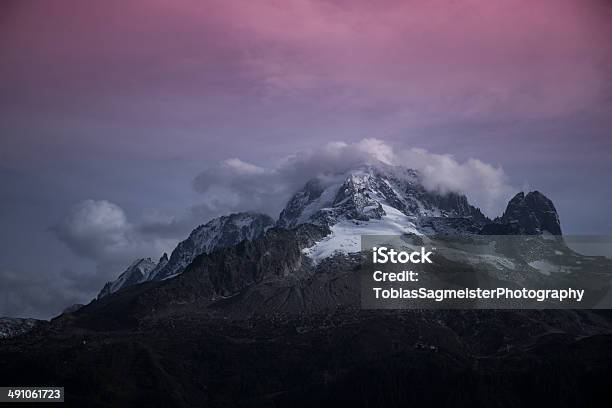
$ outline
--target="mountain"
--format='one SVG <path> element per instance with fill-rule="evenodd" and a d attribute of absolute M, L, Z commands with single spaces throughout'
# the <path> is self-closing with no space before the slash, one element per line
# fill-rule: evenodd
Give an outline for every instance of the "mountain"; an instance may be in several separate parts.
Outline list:
<path fill-rule="evenodd" d="M 421 177 L 416 171 L 402 167 L 377 164 L 379 165 L 367 165 L 330 179 L 316 178 L 311 180 L 292 197 L 280 215 L 277 226 L 285 228 L 291 228 L 303 223 L 310 223 L 329 226 L 344 220 L 365 221 L 384 218 L 387 213 L 400 213 L 407 217 L 407 222 L 412 222 L 418 217 L 463 217 L 470 218 L 478 222 L 483 222 L 487 219 L 479 210 L 469 204 L 466 197 L 452 192 L 443 194 L 427 191 L 422 184 Z"/>
<path fill-rule="evenodd" d="M 44 321 L 35 319 L 27 318 L 20 318 L 0 317 L 0 339 L 10 338 L 26 333 L 30 331 L 36 327 L 44 323 Z"/>
<path fill-rule="evenodd" d="M 441 193 L 427 191 L 423 185 L 420 176 L 416 171 L 396 166 L 378 165 L 363 166 L 337 177 L 325 180 L 318 178 L 311 180 L 292 197 L 280 215 L 276 226 L 283 228 L 294 228 L 299 224 L 309 223 L 330 228 L 331 234 L 315 247 L 307 251 L 316 262 L 337 252 L 351 253 L 360 251 L 360 235 L 373 235 L 430 234 L 439 233 L 454 234 L 475 233 L 489 221 L 479 209 L 469 204 L 465 196 L 453 192 Z"/>
<path fill-rule="evenodd" d="M 168 255 L 164 252 L 163 254 L 157 263 L 157 264 L 149 273 L 146 277 L 145 280 L 152 280 L 152 277 L 155 276 L 160 273 L 160 271 L 164 269 L 167 265 L 169 261 Z"/>
<path fill-rule="evenodd" d="M 141 258 L 134 261 L 115 281 L 107 282 L 96 298 L 99 299 L 112 293 L 114 293 L 126 287 L 143 282 L 152 270 L 156 267 L 156 263 L 149 258 Z"/>
<path fill-rule="evenodd" d="M 273 228 L 273 220 L 268 216 L 250 213 L 233 214 L 215 219 L 195 229 L 186 240 L 177 245 L 170 257 L 164 256 L 145 279 L 138 273 L 135 283 L 147 281 L 160 282 L 177 276 L 163 285 L 147 286 L 147 294 L 137 306 L 159 311 L 178 302 L 192 303 L 206 309 L 220 299 L 239 297 L 223 302 L 226 311 L 233 315 L 284 311 L 294 313 L 330 307 L 335 304 L 358 306 L 357 284 L 350 270 L 358 266 L 362 235 L 399 235 L 420 236 L 430 239 L 435 236 L 496 235 L 516 234 L 518 230 L 536 234 L 546 231 L 559 232 L 558 216 L 551 201 L 538 192 L 518 195 L 510 201 L 504 215 L 493 222 L 487 218 L 462 195 L 455 193 L 439 193 L 426 190 L 417 172 L 400 167 L 380 165 L 361 167 L 343 174 L 312 179 L 290 199 Z M 564 265 L 555 255 L 557 248 L 532 242 L 528 258 L 514 259 L 502 251 L 469 257 L 493 279 L 504 279 L 508 276 L 525 281 L 543 280 L 543 274 L 532 274 L 534 265 L 546 265 L 550 269 L 571 270 L 570 262 L 579 262 L 569 250 Z M 325 283 L 326 278 L 334 284 Z"/>
<path fill-rule="evenodd" d="M 506 210 L 501 218 L 502 223 L 510 225 L 520 232 L 529 235 L 547 232 L 553 235 L 561 235 L 561 228 L 558 214 L 552 201 L 536 190 L 526 195 L 522 192 L 516 195 L 509 203 Z"/>
<path fill-rule="evenodd" d="M 359 259 L 352 256 L 360 251 L 360 235 L 422 235 L 433 232 L 474 233 L 489 221 L 477 208 L 469 204 L 465 196 L 454 193 L 438 193 L 425 190 L 418 172 L 402 167 L 379 164 L 362 166 L 346 173 L 311 179 L 290 199 L 276 223 L 268 216 L 251 213 L 241 213 L 220 217 L 194 229 L 188 238 L 177 245 L 169 258 L 163 257 L 145 279 L 139 273 L 136 280 L 127 280 L 121 288 L 146 281 L 160 282 L 176 277 L 166 284 L 152 288 L 138 306 L 159 310 L 182 299 L 195 299 L 197 304 L 206 308 L 215 300 L 233 296 L 244 291 L 242 301 L 228 308 L 233 315 L 270 312 L 283 309 L 287 312 L 298 313 L 304 309 L 315 310 L 343 303 L 354 306 L 358 305 L 357 286 L 347 268 L 355 267 Z M 335 284 L 320 288 L 326 283 L 321 279 L 333 279 Z"/>
<path fill-rule="evenodd" d="M 179 243 L 164 266 L 153 271 L 147 280 L 162 280 L 182 272 L 198 255 L 211 252 L 216 249 L 234 245 L 244 240 L 250 240 L 260 237 L 268 228 L 274 224 L 274 220 L 267 215 L 249 212 L 231 214 L 214 219 L 205 224 L 200 226 L 193 230 L 187 239 Z"/>
<path fill-rule="evenodd" d="M 260 237 L 275 221 L 267 215 L 248 212 L 231 214 L 214 219 L 205 224 L 200 226 L 193 230 L 187 239 L 179 243 L 169 258 L 165 252 L 157 263 L 153 262 L 150 258 L 141 258 L 134 261 L 115 281 L 107 282 L 97 297 L 99 299 L 133 285 L 149 281 L 160 281 L 175 276 L 183 271 L 198 255 L 211 252 L 216 249 L 234 245 L 244 240 L 250 240 Z"/>
<path fill-rule="evenodd" d="M 361 235 L 399 235 L 417 237 L 433 242 L 437 237 L 472 236 L 471 243 L 477 247 L 490 249 L 482 253 L 462 253 L 456 250 L 450 251 L 444 267 L 448 269 L 470 269 L 492 281 L 544 284 L 551 271 L 563 271 L 562 279 L 572 280 L 578 263 L 597 271 L 605 269 L 606 264 L 593 259 L 583 259 L 561 243 L 519 240 L 504 240 L 488 236 L 489 229 L 503 227 L 526 206 L 531 212 L 530 223 L 547 226 L 547 221 L 558 218 L 551 202 L 539 193 L 529 193 L 526 200 L 512 199 L 504 215 L 495 221 L 489 220 L 461 194 L 428 192 L 423 186 L 418 173 L 404 168 L 385 166 L 364 166 L 341 175 L 310 180 L 290 199 L 274 227 L 261 228 L 259 235 L 233 244 L 210 246 L 197 246 L 195 242 L 211 244 L 211 237 L 219 238 L 234 230 L 239 218 L 244 226 L 245 216 L 234 215 L 217 219 L 196 229 L 187 240 L 178 245 L 162 272 L 174 265 L 181 265 L 180 274 L 170 273 L 165 278 L 151 279 L 160 284 L 145 286 L 126 293 L 122 298 L 96 304 L 81 314 L 90 325 L 100 315 L 118 315 L 107 310 L 122 310 L 125 318 L 163 315 L 188 310 L 238 318 L 247 318 L 256 315 L 315 313 L 340 307 L 360 308 L 360 300 L 358 276 L 354 271 L 360 267 Z M 437 239 L 440 254 L 448 242 Z M 599 279 L 595 276 L 590 284 L 599 285 Z M 545 271 L 538 271 L 539 266 L 545 266 Z M 108 324 L 121 324 L 115 319 Z M 272 220 L 265 218 L 265 226 Z M 553 273 L 556 280 L 560 275 Z"/>
<path fill-rule="evenodd" d="M 534 191 L 527 194 L 521 192 L 511 199 L 503 215 L 487 225 L 483 233 L 494 235 L 534 235 L 547 233 L 558 236 L 562 235 L 561 227 L 559 217 L 554 205 L 551 200 L 538 191 Z"/>

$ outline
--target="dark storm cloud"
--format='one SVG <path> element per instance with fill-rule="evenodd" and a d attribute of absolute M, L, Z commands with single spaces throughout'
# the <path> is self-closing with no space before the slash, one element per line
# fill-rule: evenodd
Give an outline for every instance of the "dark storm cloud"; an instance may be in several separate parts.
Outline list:
<path fill-rule="evenodd" d="M 99 279 L 94 279 L 90 276 L 66 269 L 56 271 L 47 269 L 43 266 L 36 270 L 17 270 L 0 268 L 0 316 L 46 318 L 57 315 L 62 310 L 73 303 L 88 302 L 91 298 L 92 285 L 96 287 L 104 283 Z"/>
<path fill-rule="evenodd" d="M 118 265 L 124 267 L 137 258 L 144 257 L 150 257 L 156 260 L 165 251 L 169 251 L 177 243 L 176 239 L 165 238 L 158 235 L 148 234 L 129 222 L 123 209 L 117 205 L 105 200 L 86 200 L 73 207 L 67 216 L 58 224 L 51 229 L 57 237 L 76 254 L 93 261 L 98 265 L 98 274 L 102 271 L 111 279 L 115 277 Z"/>

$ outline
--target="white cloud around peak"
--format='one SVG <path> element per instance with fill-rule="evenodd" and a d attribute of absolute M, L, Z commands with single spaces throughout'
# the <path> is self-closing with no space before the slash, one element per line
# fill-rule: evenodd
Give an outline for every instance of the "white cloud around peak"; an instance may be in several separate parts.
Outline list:
<path fill-rule="evenodd" d="M 286 156 L 267 167 L 258 166 L 236 158 L 227 160 L 200 173 L 194 180 L 194 188 L 203 194 L 202 209 L 210 212 L 255 210 L 275 215 L 280 211 L 292 194 L 313 178 L 340 174 L 364 164 L 374 164 L 381 162 L 388 165 L 401 166 L 416 170 L 421 174 L 424 187 L 429 190 L 444 193 L 453 192 L 465 194 L 471 203 L 479 207 L 490 216 L 498 215 L 503 209 L 508 199 L 516 189 L 511 186 L 503 169 L 474 158 L 461 162 L 448 154 L 437 154 L 416 148 L 398 149 L 381 139 L 367 138 L 355 143 L 332 142 L 316 149 L 307 150 Z"/>

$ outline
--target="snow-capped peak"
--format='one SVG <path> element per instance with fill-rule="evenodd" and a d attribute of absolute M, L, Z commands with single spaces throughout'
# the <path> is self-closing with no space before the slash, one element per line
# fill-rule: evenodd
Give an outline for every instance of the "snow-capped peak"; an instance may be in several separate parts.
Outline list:
<path fill-rule="evenodd" d="M 258 238 L 270 227 L 274 224 L 274 220 L 267 215 L 250 212 L 242 212 L 216 218 L 198 227 L 192 231 L 188 238 L 178 244 L 169 258 L 165 252 L 157 263 L 148 258 L 137 259 L 114 281 L 107 283 L 98 295 L 98 299 L 132 285 L 153 280 L 164 280 L 181 273 L 198 255 L 211 252 L 219 248 L 234 245 L 246 239 L 251 240 Z"/>
<path fill-rule="evenodd" d="M 316 261 L 337 252 L 350 253 L 360 251 L 360 236 L 365 234 L 374 235 L 394 235 L 407 233 L 418 234 L 433 232 L 432 228 L 450 228 L 449 223 L 451 219 L 462 218 L 478 223 L 487 220 L 478 209 L 468 204 L 466 197 L 455 193 L 442 194 L 428 191 L 424 188 L 416 171 L 403 167 L 378 164 L 380 165 L 366 165 L 329 179 L 313 179 L 294 195 L 280 215 L 277 225 L 284 228 L 293 228 L 305 222 L 329 227 L 332 233 L 311 248 L 303 251 Z"/>
<path fill-rule="evenodd" d="M 98 295 L 98 299 L 120 290 L 128 286 L 143 282 L 149 275 L 152 270 L 156 267 L 156 263 L 149 258 L 140 258 L 132 262 L 128 267 L 115 281 L 107 282 Z"/>
<path fill-rule="evenodd" d="M 409 217 L 469 217 L 484 218 L 479 210 L 469 205 L 465 197 L 455 193 L 442 194 L 428 191 L 424 188 L 416 171 L 399 166 L 377 165 L 368 165 L 349 171 L 333 179 L 332 183 L 319 178 L 310 181 L 294 195 L 280 215 L 277 225 L 286 228 L 291 228 L 303 223 L 331 226 L 344 219 L 364 221 L 382 218 L 385 214 L 384 206 L 390 207 Z"/>
<path fill-rule="evenodd" d="M 274 222 L 272 218 L 267 215 L 249 212 L 243 212 L 220 217 L 212 220 L 205 224 L 200 226 L 193 230 L 187 239 L 179 243 L 164 266 L 153 271 L 148 280 L 162 280 L 182 272 L 198 255 L 211 252 L 216 249 L 236 244 L 246 239 L 252 240 L 262 235 Z"/>

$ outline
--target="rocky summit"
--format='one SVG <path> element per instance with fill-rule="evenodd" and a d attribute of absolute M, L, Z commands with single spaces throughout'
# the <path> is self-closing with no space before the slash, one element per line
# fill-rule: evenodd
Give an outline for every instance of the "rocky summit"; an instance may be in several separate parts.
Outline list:
<path fill-rule="evenodd" d="M 246 239 L 250 240 L 260 237 L 274 222 L 269 216 L 255 213 L 239 213 L 217 218 L 194 229 L 187 239 L 179 243 L 169 258 L 165 252 L 156 264 L 149 258 L 136 259 L 115 281 L 107 282 L 99 294 L 98 299 L 139 283 L 164 280 L 181 273 L 198 255 L 211 252 L 216 249 L 234 245 Z"/>
<path fill-rule="evenodd" d="M 427 191 L 424 187 L 417 172 L 403 167 L 379 165 L 377 166 L 365 166 L 334 177 L 316 178 L 310 181 L 294 195 L 280 215 L 277 226 L 285 228 L 291 228 L 304 223 L 309 223 L 330 226 L 344 220 L 366 221 L 380 219 L 389 213 L 399 213 L 406 217 L 406 222 L 412 222 L 419 218 L 430 217 L 462 217 L 472 219 L 476 222 L 483 222 L 487 219 L 478 209 L 470 205 L 465 196 L 454 193 L 443 194 Z"/>
<path fill-rule="evenodd" d="M 127 287 L 143 282 L 149 274 L 157 265 L 149 258 L 142 258 L 134 261 L 115 281 L 107 282 L 98 295 L 98 299 L 116 292 Z"/>
<path fill-rule="evenodd" d="M 509 225 L 517 231 L 521 233 L 528 234 L 549 233 L 555 235 L 561 235 L 561 228 L 559 218 L 556 210 L 552 201 L 539 192 L 535 191 L 526 195 L 522 192 L 516 195 L 509 203 L 506 210 L 501 218 L 501 222 Z"/>

